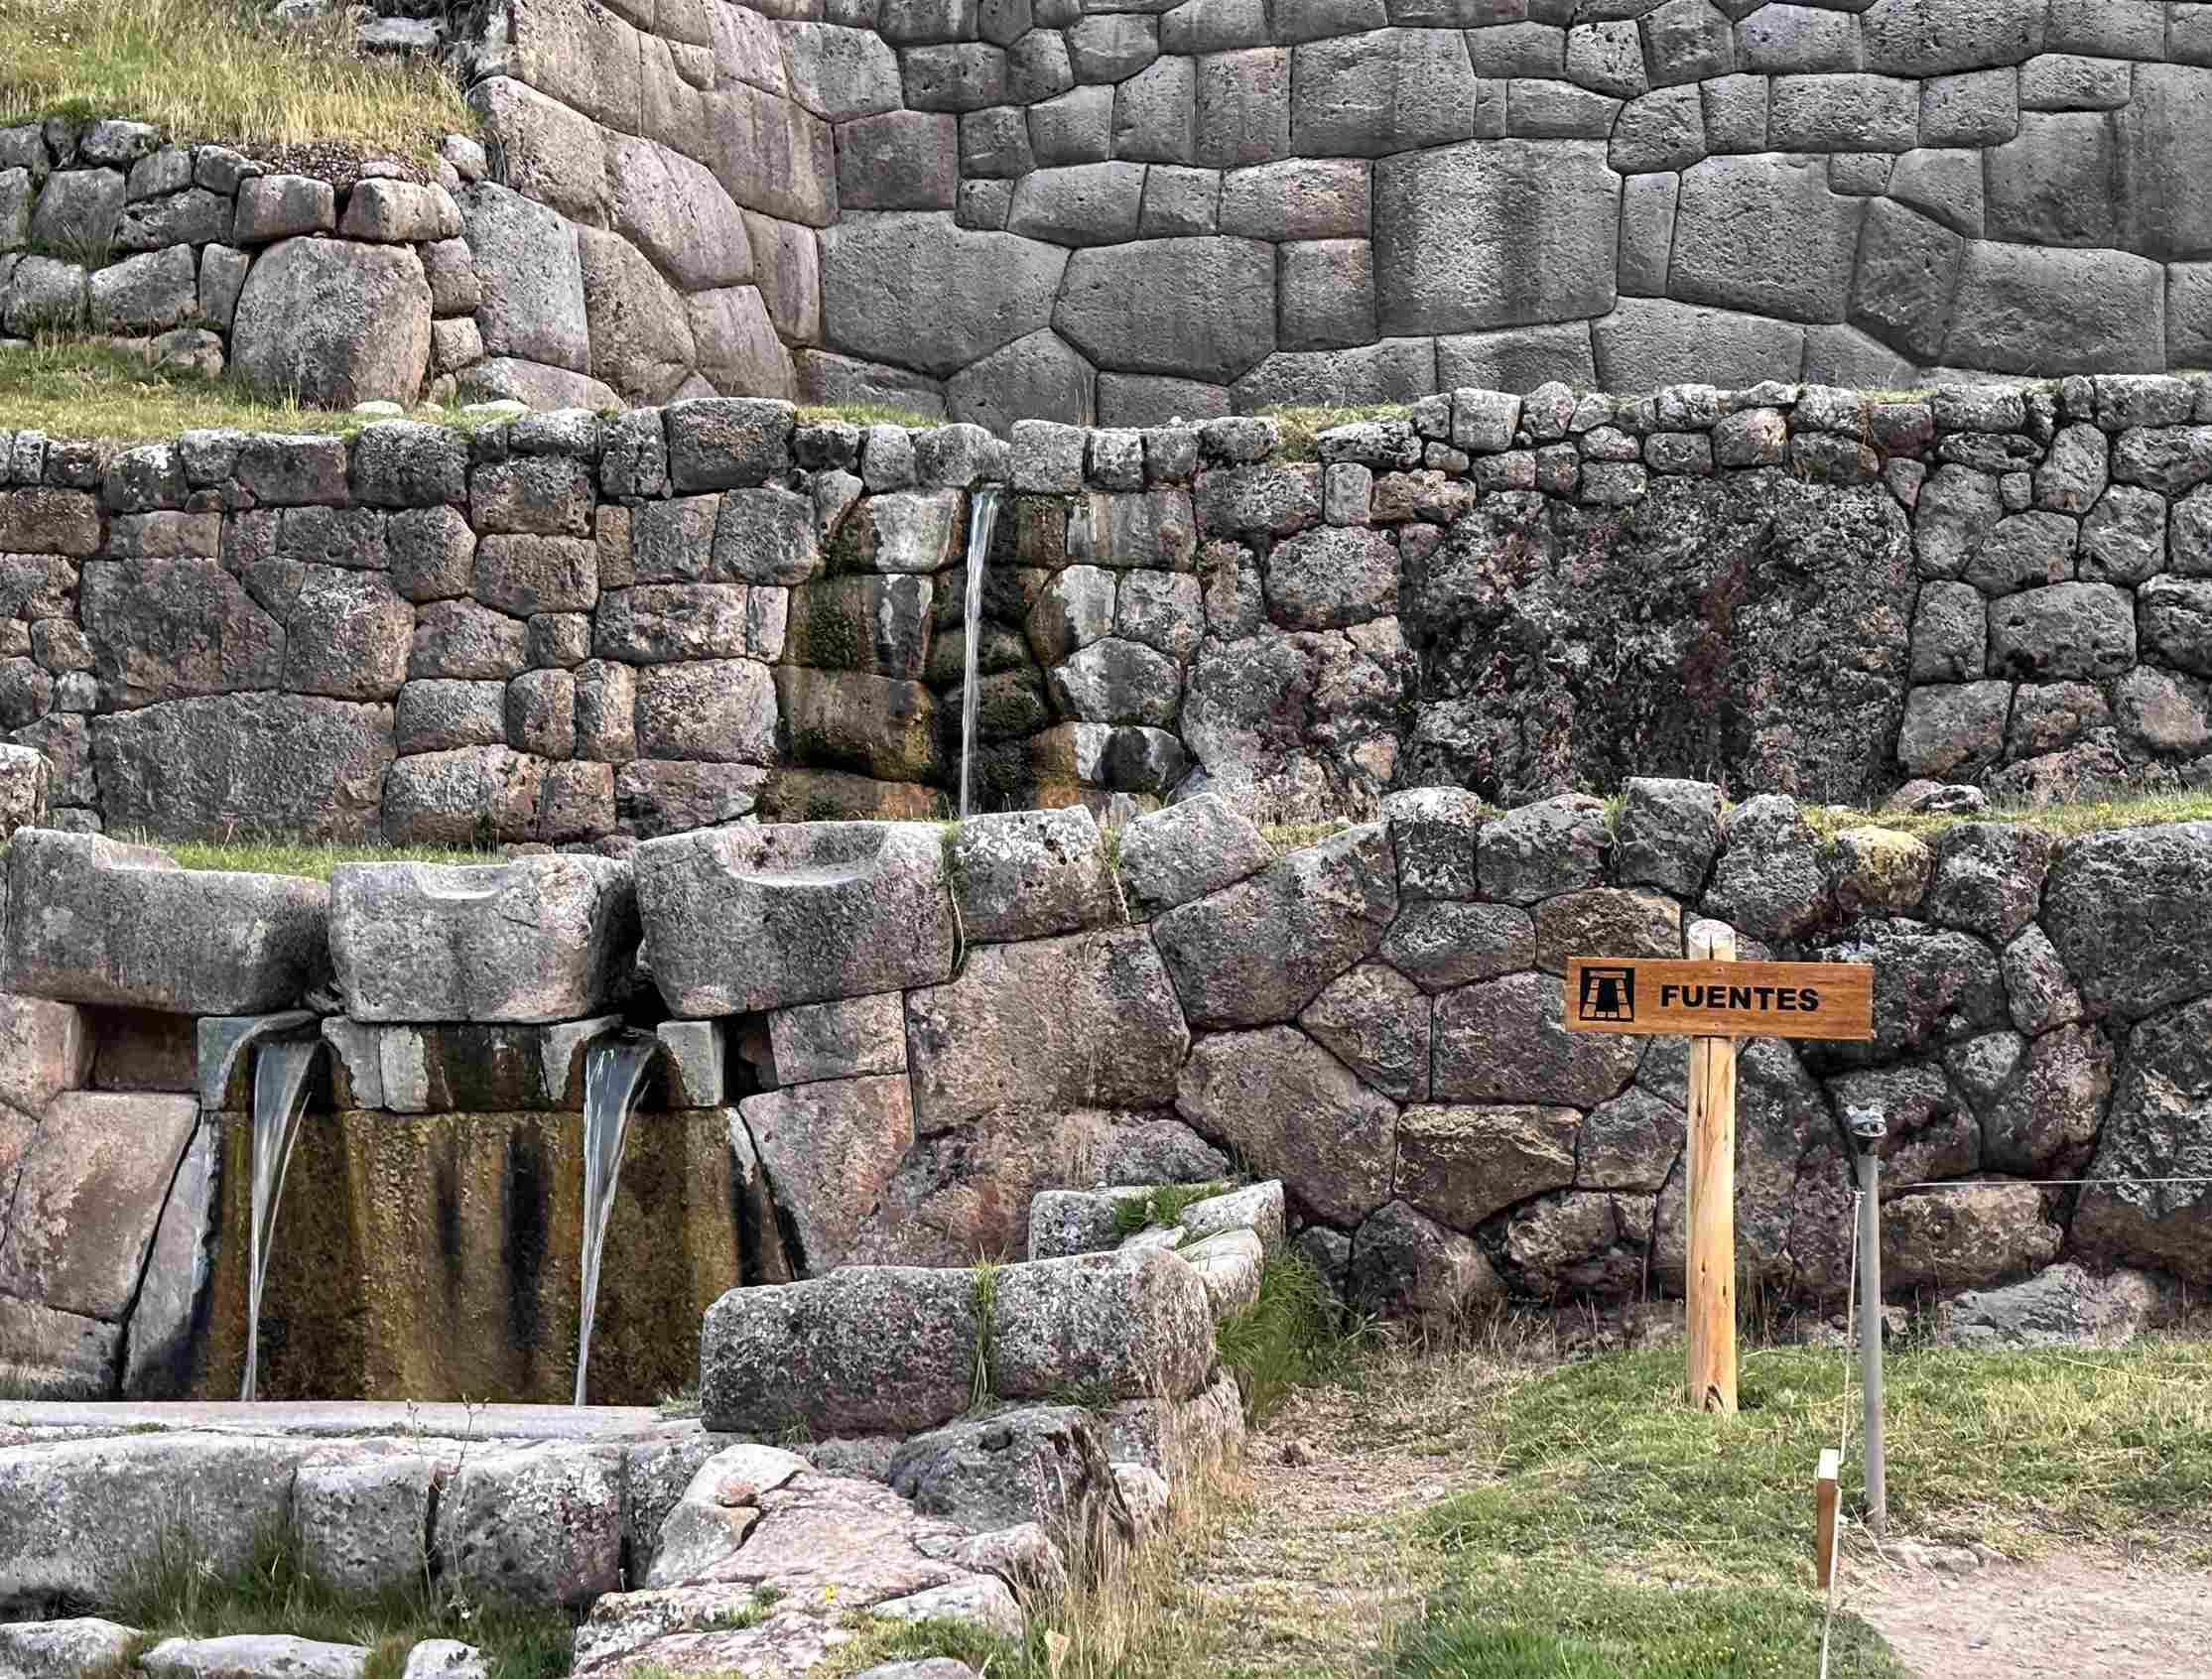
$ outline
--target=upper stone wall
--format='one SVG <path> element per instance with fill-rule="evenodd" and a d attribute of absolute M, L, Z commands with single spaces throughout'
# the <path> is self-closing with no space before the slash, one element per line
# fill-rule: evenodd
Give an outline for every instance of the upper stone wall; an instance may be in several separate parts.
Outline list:
<path fill-rule="evenodd" d="M 1474 384 L 1521 392 L 1549 379 L 1638 392 L 1687 379 L 1902 385 L 1933 369 L 2018 375 L 2161 370 L 2212 363 L 2212 3 L 2195 0 L 512 0 L 487 6 L 465 52 L 495 150 L 494 179 L 575 222 L 487 285 L 486 351 L 530 360 L 541 336 L 635 402 L 699 389 L 883 402 L 1004 429 L 1020 417 L 1138 426 L 1290 402 L 1366 403 Z M 523 215 L 492 186 L 469 222 Z"/>

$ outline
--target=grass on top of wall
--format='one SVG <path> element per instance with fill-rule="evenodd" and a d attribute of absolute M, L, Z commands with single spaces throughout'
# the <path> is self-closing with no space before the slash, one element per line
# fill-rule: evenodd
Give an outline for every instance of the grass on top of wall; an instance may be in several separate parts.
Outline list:
<path fill-rule="evenodd" d="M 89 438 L 124 443 L 168 440 L 187 430 L 227 427 L 255 431 L 336 434 L 352 433 L 380 416 L 325 412 L 258 398 L 240 384 L 180 368 L 157 366 L 148 356 L 98 340 L 47 336 L 21 348 L 0 349 L 0 428 L 39 430 L 55 437 Z M 449 424 L 471 425 L 481 417 L 442 413 L 438 418 Z"/>
<path fill-rule="evenodd" d="M 267 0 L 0 0 L 0 126 L 54 116 L 83 119 L 118 117 L 155 123 L 173 140 L 218 142 L 245 149 L 335 146 L 361 156 L 391 155 L 426 164 L 446 133 L 473 134 L 478 126 L 455 81 L 435 62 L 410 56 L 365 58 L 355 53 L 350 8 L 298 27 L 270 17 Z"/>
<path fill-rule="evenodd" d="M 2013 824 L 2067 838 L 2129 828 L 2212 820 L 2212 790 L 2186 790 L 2172 793 L 2121 794 L 2110 798 L 2036 807 L 1993 805 L 1987 810 L 1976 814 L 1866 812 L 1836 806 L 1804 805 L 1807 821 L 1825 838 L 1853 827 L 1873 826 L 1929 840 L 1962 823 Z"/>

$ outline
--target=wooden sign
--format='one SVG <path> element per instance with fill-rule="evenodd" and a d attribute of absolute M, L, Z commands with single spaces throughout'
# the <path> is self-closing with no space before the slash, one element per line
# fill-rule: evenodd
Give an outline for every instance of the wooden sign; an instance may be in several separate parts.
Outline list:
<path fill-rule="evenodd" d="M 1873 1037 L 1873 968 L 1867 965 L 1657 960 L 1570 957 L 1567 966 L 1564 1026 L 1571 1032 L 1709 1037 L 1752 1035 L 1803 1039 L 1867 1041 Z"/>

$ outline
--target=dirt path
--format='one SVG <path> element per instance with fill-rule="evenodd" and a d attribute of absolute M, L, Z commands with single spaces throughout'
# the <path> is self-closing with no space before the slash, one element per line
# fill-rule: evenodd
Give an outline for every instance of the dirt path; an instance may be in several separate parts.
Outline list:
<path fill-rule="evenodd" d="M 1965 1575 L 1929 1570 L 1893 1569 L 1845 1601 L 1878 1628 L 1904 1660 L 1930 1679 L 2168 1679 L 2212 1675 L 2212 1578 L 2199 1574 L 2157 1573 L 2128 1568 L 2118 1557 L 2063 1553 L 2031 1563 L 1999 1563 Z"/>
<path fill-rule="evenodd" d="M 1450 1462 L 1433 1456 L 1353 1446 L 1350 1418 L 1358 1397 L 1334 1389 L 1298 1395 L 1271 1424 L 1249 1438 L 1240 1495 L 1211 1548 L 1195 1565 L 1179 1596 L 1186 1642 L 1178 1672 L 1202 1672 L 1225 1679 L 1346 1679 L 1368 1671 L 1394 1625 L 1416 1610 L 1438 1564 L 1411 1542 L 1407 1517 L 1455 1489 Z"/>

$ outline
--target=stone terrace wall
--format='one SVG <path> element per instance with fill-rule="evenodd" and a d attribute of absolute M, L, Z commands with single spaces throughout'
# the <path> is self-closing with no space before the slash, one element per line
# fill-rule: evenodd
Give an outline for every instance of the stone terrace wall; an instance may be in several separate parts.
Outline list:
<path fill-rule="evenodd" d="M 1829 387 L 1670 388 L 1648 399 L 1463 391 L 1395 420 L 1339 428 L 1295 459 L 1272 420 L 1099 433 L 1025 421 L 1009 447 L 977 429 L 801 424 L 785 403 L 712 398 L 612 417 L 538 413 L 463 435 L 393 420 L 346 439 L 201 434 L 117 452 L 22 432 L 0 447 L 0 732 L 51 761 L 54 822 L 184 837 L 265 831 L 438 842 L 586 842 L 766 817 L 931 816 L 958 779 L 968 541 L 986 487 L 999 491 L 978 631 L 980 809 L 1158 801 L 1215 787 L 1266 818 L 1366 817 L 1390 788 L 1449 783 L 1504 803 L 1662 770 L 1847 803 L 1876 802 L 1908 778 L 1951 778 L 2030 801 L 2116 785 L 2167 789 L 2212 778 L 2212 380 L 2113 375 L 2043 387 L 1872 397 Z"/>
<path fill-rule="evenodd" d="M 1029 1250 L 1039 1191 L 1252 1175 L 1281 1179 L 1300 1249 L 1363 1310 L 1417 1317 L 1505 1301 L 1623 1300 L 1681 1288 L 1686 1041 L 1567 1035 L 1562 975 L 1568 955 L 1677 957 L 1698 913 L 1737 927 L 1746 955 L 1873 963 L 1877 1035 L 1868 1045 L 1749 1040 L 1742 1055 L 1737 1228 L 1747 1286 L 1812 1303 L 1844 1292 L 1852 1216 L 1841 1117 L 1858 1105 L 1885 1112 L 1885 1280 L 1899 1300 L 2005 1286 L 2064 1260 L 2212 1284 L 2212 1190 L 2183 1184 L 2051 1189 L 2028 1180 L 2212 1176 L 2212 824 L 2136 829 L 2063 841 L 2026 827 L 1968 823 L 1929 842 L 1867 827 L 1823 839 L 1787 797 L 1725 806 L 1710 784 L 1634 780 L 1618 815 L 1573 794 L 1495 816 L 1464 792 L 1396 794 L 1380 819 L 1280 856 L 1222 800 L 1199 799 L 1130 823 L 1112 853 L 1084 810 L 974 818 L 951 836 L 920 824 L 739 826 L 646 841 L 629 862 L 543 856 L 466 871 L 394 864 L 345 867 L 330 885 L 181 872 L 103 839 L 31 832 L 10 847 L 1 1046 L 0 1362 L 73 1391 L 219 1391 L 238 1374 L 245 1218 L 244 1039 L 320 1030 L 331 1057 L 293 1170 L 271 1288 L 270 1392 L 554 1397 L 573 1371 L 582 1045 L 598 1032 L 656 1021 L 665 1057 L 623 1176 L 601 1322 L 602 1391 L 648 1396 L 688 1360 L 698 1312 L 725 1288 L 875 1263 L 951 1267 Z"/>
<path fill-rule="evenodd" d="M 519 397 L 539 404 L 616 405 L 613 389 L 582 376 L 518 368 L 485 353 L 475 319 L 480 294 L 457 194 L 484 171 L 481 146 L 455 135 L 427 183 L 396 162 L 374 161 L 324 176 L 277 172 L 224 146 L 170 143 L 144 122 L 55 120 L 0 129 L 0 334 L 12 341 L 52 334 L 93 334 L 161 365 L 234 376 L 262 395 L 339 411 L 361 403 Z"/>
<path fill-rule="evenodd" d="M 633 401 L 663 400 L 695 373 L 722 391 L 887 402 L 1004 430 L 1017 417 L 1141 426 L 1285 402 L 1367 403 L 1480 384 L 1521 392 L 1552 379 L 1638 391 L 1689 378 L 1899 386 L 1931 367 L 2037 375 L 2203 367 L 2212 356 L 2212 4 L 2172 0 L 499 0 L 461 54 L 494 144 L 494 180 L 575 224 L 543 227 L 530 264 L 488 277 L 487 347 L 600 377 Z M 544 221 L 491 188 L 469 221 L 534 227 Z"/>

